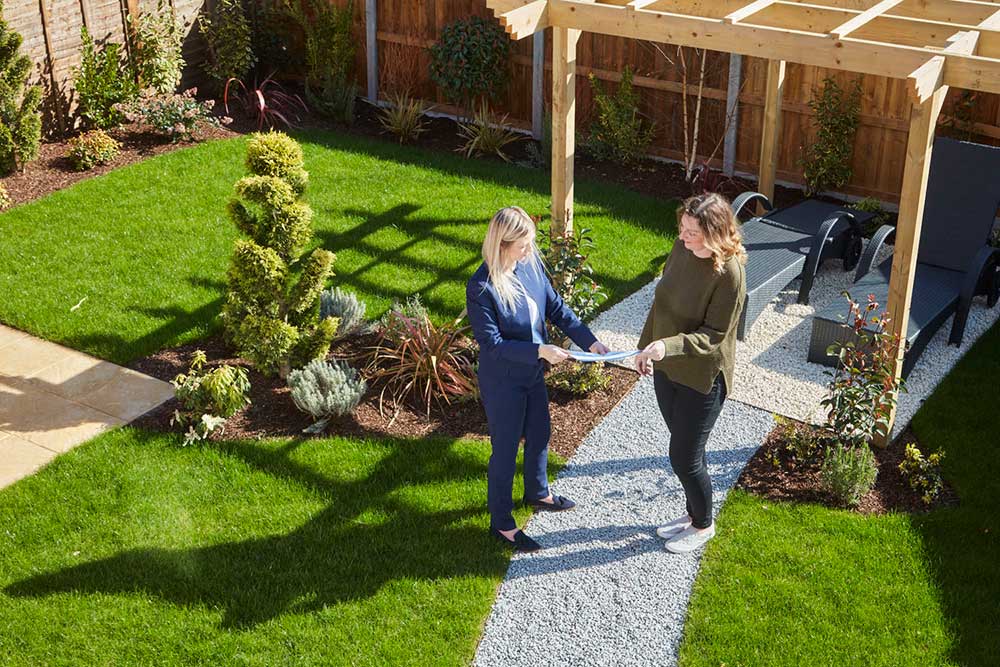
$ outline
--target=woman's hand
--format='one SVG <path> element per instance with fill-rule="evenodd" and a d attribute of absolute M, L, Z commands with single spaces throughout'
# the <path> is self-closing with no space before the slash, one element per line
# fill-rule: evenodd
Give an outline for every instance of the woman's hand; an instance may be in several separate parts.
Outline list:
<path fill-rule="evenodd" d="M 591 353 L 600 354 L 606 354 L 610 352 L 609 348 L 599 341 L 595 341 L 590 347 L 589 350 Z"/>
<path fill-rule="evenodd" d="M 566 350 L 558 346 L 549 344 L 539 345 L 538 352 L 539 359 L 544 359 L 553 365 L 555 365 L 571 357 Z"/>
<path fill-rule="evenodd" d="M 653 361 L 658 361 L 663 359 L 665 355 L 665 346 L 663 342 L 658 340 L 651 343 L 636 357 L 635 365 L 638 372 L 642 375 L 651 375 L 653 372 Z"/>

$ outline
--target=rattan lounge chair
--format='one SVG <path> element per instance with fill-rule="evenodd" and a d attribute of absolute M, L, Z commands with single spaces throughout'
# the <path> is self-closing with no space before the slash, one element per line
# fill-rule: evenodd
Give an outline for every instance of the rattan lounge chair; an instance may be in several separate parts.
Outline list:
<path fill-rule="evenodd" d="M 996 304 L 1000 290 L 1000 249 L 988 245 L 1000 199 L 1000 148 L 941 138 L 937 138 L 933 149 L 908 323 L 903 375 L 908 375 L 918 357 L 941 325 L 954 313 L 949 344 L 961 344 L 972 298 L 984 294 L 989 308 Z M 887 304 L 892 258 L 887 259 L 872 271 L 872 266 L 879 249 L 894 233 L 894 228 L 885 226 L 878 230 L 866 248 L 857 268 L 852 297 L 865 300 L 870 293 L 883 308 Z M 845 325 L 849 315 L 847 301 L 835 301 L 814 314 L 808 360 L 830 366 L 836 364 L 836 357 L 827 354 L 828 346 L 837 341 L 846 342 L 854 336 Z"/>
<path fill-rule="evenodd" d="M 746 270 L 747 296 L 737 333 L 738 340 L 744 340 L 747 332 L 764 309 L 796 277 L 802 277 L 798 298 L 799 303 L 807 303 L 818 267 L 823 260 L 834 258 L 843 260 L 845 270 L 853 270 L 862 254 L 863 241 L 862 226 L 873 217 L 872 213 L 846 210 L 834 204 L 811 198 L 780 209 L 774 209 L 768 199 L 760 193 L 746 192 L 737 197 L 732 204 L 735 213 L 739 218 L 752 203 L 760 202 L 767 211 L 763 216 L 754 217 L 742 224 L 743 242 L 748 254 Z"/>

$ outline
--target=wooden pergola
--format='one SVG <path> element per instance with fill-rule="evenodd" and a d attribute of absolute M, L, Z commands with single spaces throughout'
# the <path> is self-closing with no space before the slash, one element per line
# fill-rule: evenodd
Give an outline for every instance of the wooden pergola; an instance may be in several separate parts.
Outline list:
<path fill-rule="evenodd" d="M 553 88 L 552 127 L 552 228 L 558 232 L 572 230 L 575 126 L 575 75 L 576 45 L 582 31 L 758 57 L 769 60 L 759 167 L 758 190 L 772 199 L 781 119 L 780 108 L 786 62 L 905 79 L 912 104 L 892 268 L 888 308 L 893 331 L 905 340 L 935 125 L 949 87 L 1000 93 L 1000 0 L 486 0 L 491 9 L 515 40 L 552 27 Z M 897 378 L 902 370 L 903 348 L 896 359 Z"/>

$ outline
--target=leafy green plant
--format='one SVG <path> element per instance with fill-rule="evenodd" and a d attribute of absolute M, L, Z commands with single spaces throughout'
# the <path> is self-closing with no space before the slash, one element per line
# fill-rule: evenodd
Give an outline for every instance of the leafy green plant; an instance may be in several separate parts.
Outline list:
<path fill-rule="evenodd" d="M 869 237 L 882 226 L 889 223 L 890 219 L 890 214 L 883 207 L 880 201 L 872 197 L 866 197 L 850 205 L 849 208 L 856 210 L 875 214 L 873 218 L 867 223 L 866 227 L 863 231 L 864 236 Z"/>
<path fill-rule="evenodd" d="M 546 376 L 546 384 L 551 388 L 565 391 L 575 396 L 586 396 L 595 391 L 606 389 L 610 384 L 611 376 L 605 371 L 603 362 L 590 363 L 566 362 L 557 367 Z"/>
<path fill-rule="evenodd" d="M 459 135 L 464 141 L 463 146 L 456 150 L 468 157 L 478 154 L 489 155 L 496 155 L 505 161 L 509 161 L 508 156 L 503 152 L 504 147 L 520 139 L 520 135 L 506 128 L 507 114 L 498 120 L 493 119 L 487 107 L 484 103 L 477 112 L 471 122 L 459 124 Z"/>
<path fill-rule="evenodd" d="M 588 258 L 595 247 L 590 228 L 575 228 L 571 235 L 558 235 L 554 238 L 540 226 L 537 241 L 551 283 L 554 289 L 568 306 L 582 319 L 586 320 L 596 313 L 601 303 L 607 299 L 607 295 L 593 278 L 593 269 Z M 549 340 L 560 340 L 562 335 L 552 324 L 547 324 Z"/>
<path fill-rule="evenodd" d="M 440 87 L 446 98 L 466 109 L 471 109 L 476 102 L 495 99 L 506 87 L 510 77 L 509 59 L 510 53 L 510 39 L 497 22 L 476 16 L 458 20 L 444 27 L 438 41 L 430 49 L 430 74 L 432 81 Z"/>
<path fill-rule="evenodd" d="M 353 0 L 341 8 L 326 0 L 284 0 L 285 11 L 298 22 L 303 32 L 304 38 L 306 71 L 305 84 L 306 99 L 312 108 L 323 115 L 347 123 L 353 122 L 357 87 L 351 79 L 354 62 L 355 43 L 351 33 L 353 12 Z"/>
<path fill-rule="evenodd" d="M 252 48 L 250 25 L 240 0 L 219 0 L 215 4 L 214 12 L 208 13 L 207 5 L 198 18 L 198 25 L 206 43 L 208 56 L 203 63 L 203 69 L 213 82 L 217 90 L 221 91 L 230 79 L 243 79 L 256 64 L 256 57 Z"/>
<path fill-rule="evenodd" d="M 162 0 L 158 0 L 155 10 L 128 16 L 129 28 L 131 68 L 137 75 L 140 88 L 153 90 L 162 94 L 172 93 L 180 84 L 185 63 L 182 53 L 182 49 L 185 27 L 178 24 L 170 5 Z"/>
<path fill-rule="evenodd" d="M 390 106 L 381 110 L 379 116 L 379 122 L 385 130 L 397 136 L 400 144 L 414 141 L 426 130 L 424 114 L 428 111 L 423 101 L 411 97 L 404 92 L 390 96 Z"/>
<path fill-rule="evenodd" d="M 817 127 L 816 137 L 806 149 L 803 164 L 807 195 L 812 196 L 822 191 L 841 187 L 849 181 L 852 175 L 851 160 L 855 135 L 859 124 L 861 89 L 860 79 L 855 79 L 850 91 L 843 90 L 834 78 L 826 77 L 822 87 L 807 104 L 814 113 L 814 122 Z"/>
<path fill-rule="evenodd" d="M 608 95 L 597 78 L 591 73 L 588 77 L 594 92 L 594 103 L 597 115 L 590 127 L 590 134 L 587 146 L 590 152 L 598 159 L 606 159 L 621 163 L 630 163 L 642 157 L 653 138 L 653 126 L 645 121 L 639 113 L 638 108 L 639 96 L 632 85 L 633 74 L 631 68 L 627 66 L 623 70 L 620 83 L 614 95 Z"/>
<path fill-rule="evenodd" d="M 41 132 L 41 116 L 39 111 L 41 100 L 41 87 L 26 85 L 30 76 L 31 62 L 29 56 L 19 53 L 23 38 L 19 33 L 10 29 L 3 17 L 3 2 L 0 0 L 0 149 L 0 175 L 9 174 L 18 169 L 23 170 L 24 166 L 38 157 Z"/>
<path fill-rule="evenodd" d="M 303 431 L 309 433 L 318 433 L 325 429 L 331 418 L 347 414 L 355 409 L 367 389 L 367 384 L 353 367 L 342 361 L 329 362 L 316 358 L 302 369 L 293 371 L 289 374 L 288 381 L 292 399 L 298 409 L 308 414 L 314 419 L 315 423 Z"/>
<path fill-rule="evenodd" d="M 366 328 L 365 316 L 366 304 L 358 299 L 354 293 L 337 287 L 333 287 L 320 293 L 320 319 L 335 318 L 340 322 L 335 333 L 339 339 L 360 332 Z"/>
<path fill-rule="evenodd" d="M 100 47 L 96 46 L 85 25 L 81 30 L 82 49 L 80 66 L 73 68 L 73 82 L 79 102 L 79 112 L 93 126 L 100 129 L 109 129 L 119 125 L 126 119 L 119 105 L 135 99 L 139 93 L 134 74 L 122 51 L 120 43 L 106 43 Z"/>
<path fill-rule="evenodd" d="M 898 336 L 885 331 L 889 321 L 884 312 L 881 316 L 874 314 L 879 305 L 870 294 L 864 308 L 844 292 L 850 307 L 850 325 L 854 339 L 844 343 L 837 342 L 828 347 L 827 354 L 838 356 L 835 370 L 827 373 L 832 376 L 828 396 L 820 402 L 827 411 L 826 430 L 843 445 L 855 447 L 868 446 L 878 436 L 887 437 L 889 429 L 889 416 L 896 403 L 899 389 L 905 390 L 905 383 L 895 378 L 894 363 L 900 344 Z M 864 328 L 870 324 L 876 327 L 870 333 Z"/>
<path fill-rule="evenodd" d="M 776 436 L 785 452 L 794 460 L 798 462 L 805 462 L 815 457 L 820 451 L 821 446 L 828 438 L 813 425 L 800 423 L 777 414 L 774 415 Z"/>
<path fill-rule="evenodd" d="M 219 127 L 220 121 L 213 115 L 214 100 L 199 101 L 195 97 L 197 90 L 193 88 L 181 93 L 159 93 L 152 89 L 145 90 L 137 100 L 115 106 L 124 114 L 126 120 L 146 125 L 159 134 L 169 138 L 173 142 L 184 140 L 194 140 L 199 132 L 206 127 Z M 228 123 L 231 119 L 224 117 L 221 122 Z"/>
<path fill-rule="evenodd" d="M 250 403 L 249 395 L 250 383 L 245 369 L 228 365 L 221 365 L 209 371 L 204 370 L 207 359 L 203 350 L 195 350 L 188 374 L 178 374 L 172 382 L 175 389 L 175 395 L 182 408 L 175 412 L 170 424 L 177 423 L 187 427 L 184 444 L 207 438 L 211 433 L 222 428 L 225 420 Z"/>
<path fill-rule="evenodd" d="M 398 407 L 410 399 L 425 408 L 428 416 L 433 405 L 451 404 L 452 400 L 471 394 L 476 388 L 473 347 L 468 335 L 468 327 L 462 327 L 456 322 L 439 326 L 432 322 L 418 300 L 403 305 L 397 304 L 382 317 L 378 340 L 368 351 L 370 357 L 364 373 L 374 385 L 380 385 L 379 406 L 381 413 L 386 399 Z"/>
<path fill-rule="evenodd" d="M 905 447 L 904 460 L 899 464 L 898 468 L 908 482 L 910 488 L 921 494 L 921 500 L 926 505 L 931 505 L 940 494 L 943 488 L 943 480 L 941 470 L 941 461 L 944 457 L 943 451 L 939 449 L 925 457 L 915 443 L 908 443 Z"/>
<path fill-rule="evenodd" d="M 67 157 L 77 171 L 86 171 L 98 165 L 102 165 L 111 161 L 119 153 L 119 143 L 102 130 L 95 129 L 72 138 L 68 143 Z"/>
<path fill-rule="evenodd" d="M 872 449 L 868 445 L 855 446 L 834 445 L 826 449 L 820 471 L 820 478 L 823 488 L 834 496 L 841 504 L 851 507 L 856 506 L 862 497 L 870 491 L 874 484 L 878 473 L 877 465 Z"/>
<path fill-rule="evenodd" d="M 229 215 L 239 230 L 250 239 L 237 239 L 228 275 L 228 289 L 223 315 L 227 334 L 236 346 L 240 355 L 266 374 L 276 371 L 285 379 L 291 369 L 326 355 L 338 325 L 336 318 L 319 319 L 321 292 L 327 279 L 332 273 L 333 253 L 318 247 L 305 257 L 300 256 L 312 237 L 312 211 L 300 198 L 308 179 L 303 166 L 301 147 L 287 135 L 272 132 L 254 134 L 248 143 L 247 166 L 252 174 L 237 181 L 228 207 Z"/>

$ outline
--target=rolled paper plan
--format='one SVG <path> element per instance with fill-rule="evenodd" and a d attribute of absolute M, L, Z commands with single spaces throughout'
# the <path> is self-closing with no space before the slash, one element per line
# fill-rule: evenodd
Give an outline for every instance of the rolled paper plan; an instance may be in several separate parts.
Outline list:
<path fill-rule="evenodd" d="M 640 350 L 616 352 L 610 352 L 606 354 L 601 354 L 575 350 L 568 350 L 570 357 L 581 362 L 609 362 L 623 360 L 638 354 Z"/>

